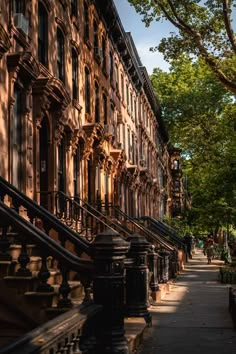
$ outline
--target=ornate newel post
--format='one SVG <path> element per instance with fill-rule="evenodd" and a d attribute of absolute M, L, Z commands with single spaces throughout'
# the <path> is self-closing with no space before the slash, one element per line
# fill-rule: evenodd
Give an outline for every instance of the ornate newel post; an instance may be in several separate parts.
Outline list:
<path fill-rule="evenodd" d="M 159 254 L 161 257 L 161 282 L 166 283 L 169 279 L 169 259 L 170 253 L 168 251 L 164 250 L 163 250 L 159 252 Z"/>
<path fill-rule="evenodd" d="M 151 290 L 151 294 L 153 301 L 157 301 L 157 292 L 159 291 L 158 278 L 158 267 L 157 263 L 158 259 L 158 255 L 155 251 L 155 246 L 153 245 L 152 244 L 150 250 L 149 248 L 148 257 L 148 264 L 150 275 L 149 285 Z"/>
<path fill-rule="evenodd" d="M 95 269 L 94 282 L 94 300 L 96 304 L 102 305 L 103 309 L 101 314 L 100 321 L 97 326 L 97 332 L 96 353 L 110 354 L 115 353 L 124 354 L 128 354 L 128 348 L 124 332 L 124 261 L 129 248 L 130 244 L 123 239 L 117 232 L 111 230 L 107 230 L 96 236 L 95 240 L 91 246 L 93 255 Z"/>
<path fill-rule="evenodd" d="M 151 316 L 147 308 L 149 304 L 149 289 L 148 278 L 147 255 L 148 249 L 150 248 L 150 244 L 146 240 L 144 237 L 138 234 L 132 234 L 127 239 L 131 243 L 130 250 L 128 256 L 129 258 L 133 259 L 134 263 L 126 266 L 126 315 L 130 317 L 144 317 L 147 323 L 151 325 Z"/>

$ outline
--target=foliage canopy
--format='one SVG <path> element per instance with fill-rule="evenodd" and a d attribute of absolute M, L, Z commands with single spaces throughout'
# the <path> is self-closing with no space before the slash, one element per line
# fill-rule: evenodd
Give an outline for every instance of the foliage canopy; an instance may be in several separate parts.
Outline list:
<path fill-rule="evenodd" d="M 180 56 L 178 60 L 173 60 L 168 73 L 156 68 L 151 77 L 155 92 L 161 104 L 163 117 L 168 126 L 171 139 L 182 151 L 185 177 L 187 180 L 192 199 L 192 210 L 186 215 L 188 223 L 192 228 L 197 227 L 207 232 L 216 230 L 220 227 L 225 227 L 229 225 L 236 225 L 236 141 L 235 137 L 236 125 L 236 105 L 230 92 L 221 85 L 207 65 L 200 59 L 193 63 L 184 56 Z"/>
<path fill-rule="evenodd" d="M 176 29 L 176 33 L 172 32 L 169 37 L 163 38 L 157 48 L 163 53 L 166 60 L 170 60 L 178 58 L 183 52 L 192 58 L 201 57 L 227 89 L 235 94 L 236 90 L 236 37 L 234 31 L 233 14 L 235 5 L 235 0 L 147 0 L 128 0 L 130 4 L 134 6 L 137 12 L 141 14 L 146 25 L 149 26 L 152 21 L 157 21 L 168 20 Z"/>

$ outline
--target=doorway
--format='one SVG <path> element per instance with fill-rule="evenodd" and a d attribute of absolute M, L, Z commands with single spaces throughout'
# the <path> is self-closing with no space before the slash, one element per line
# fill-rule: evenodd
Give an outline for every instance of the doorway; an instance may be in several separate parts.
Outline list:
<path fill-rule="evenodd" d="M 48 157 L 49 141 L 48 124 L 47 119 L 48 118 L 44 117 L 41 123 L 41 126 L 39 134 L 40 146 L 39 153 L 40 151 L 40 157 L 39 155 L 40 161 L 40 205 L 41 205 L 47 209 L 49 208 L 49 199 L 50 197 L 48 193 Z"/>

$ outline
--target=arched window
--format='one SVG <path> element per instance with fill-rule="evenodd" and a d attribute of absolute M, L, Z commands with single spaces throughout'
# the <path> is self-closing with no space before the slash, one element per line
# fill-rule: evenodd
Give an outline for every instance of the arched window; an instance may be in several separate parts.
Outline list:
<path fill-rule="evenodd" d="M 94 95 L 95 99 L 95 122 L 99 122 L 100 120 L 100 108 L 99 93 L 99 87 L 97 82 L 95 82 L 95 97 Z"/>
<path fill-rule="evenodd" d="M 64 37 L 60 29 L 58 27 L 57 30 L 57 61 L 58 77 L 63 83 L 65 79 L 65 72 L 64 53 Z"/>
<path fill-rule="evenodd" d="M 84 1 L 84 39 L 87 40 L 89 39 L 89 12 L 88 5 L 86 1 Z"/>
<path fill-rule="evenodd" d="M 78 57 L 77 53 L 73 48 L 72 50 L 72 99 L 78 100 Z"/>
<path fill-rule="evenodd" d="M 90 77 L 89 71 L 87 67 L 85 67 L 85 113 L 91 114 L 89 113 L 91 113 L 90 106 L 90 79 L 89 75 Z"/>
<path fill-rule="evenodd" d="M 48 15 L 46 10 L 41 2 L 39 2 L 38 9 L 38 58 L 41 63 L 46 66 L 47 66 L 48 60 Z"/>
<path fill-rule="evenodd" d="M 106 94 L 103 94 L 103 113 L 104 125 L 108 124 L 107 123 L 107 98 Z"/>

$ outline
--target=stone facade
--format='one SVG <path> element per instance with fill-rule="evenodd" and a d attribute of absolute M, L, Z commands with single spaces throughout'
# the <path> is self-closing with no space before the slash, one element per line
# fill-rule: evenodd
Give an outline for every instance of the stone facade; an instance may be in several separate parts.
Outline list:
<path fill-rule="evenodd" d="M 0 171 L 1 175 L 27 195 L 53 211 L 54 207 L 49 194 L 60 190 L 70 196 L 77 196 L 93 204 L 99 201 L 119 205 L 122 210 L 133 216 L 148 215 L 160 218 L 172 215 L 173 197 L 173 175 L 171 171 L 172 160 L 168 134 L 161 118 L 160 108 L 157 102 L 146 70 L 141 63 L 130 33 L 125 32 L 115 7 L 113 1 L 65 0 L 18 0 L 12 1 L 2 0 L 0 14 Z"/>

